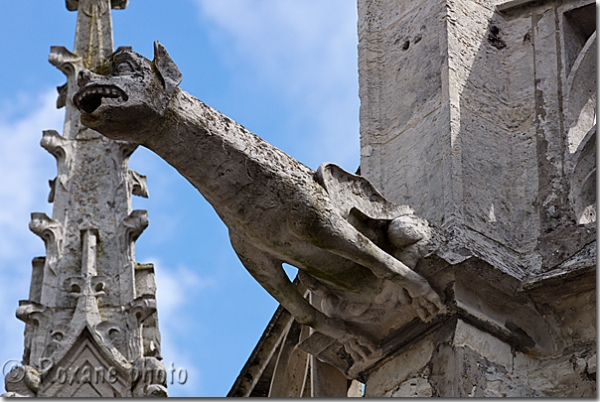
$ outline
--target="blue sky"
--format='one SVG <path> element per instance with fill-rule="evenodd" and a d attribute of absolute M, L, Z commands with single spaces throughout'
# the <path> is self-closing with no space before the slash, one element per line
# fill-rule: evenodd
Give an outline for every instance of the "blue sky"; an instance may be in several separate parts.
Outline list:
<path fill-rule="evenodd" d="M 334 162 L 354 173 L 359 163 L 356 2 L 352 0 L 131 0 L 127 10 L 113 12 L 115 46 L 128 45 L 151 60 L 154 39 L 163 43 L 184 75 L 181 87 L 314 169 L 324 161 Z M 134 198 L 134 208 L 148 210 L 151 224 L 136 243 L 136 260 L 156 264 L 158 306 L 164 362 L 187 369 L 190 378 L 185 385 L 169 385 L 170 396 L 225 396 L 278 305 L 246 272 L 229 245 L 226 229 L 204 198 L 168 165 L 148 150 L 139 148 L 132 156 L 129 167 L 148 176 L 150 199 Z M 0 248 L 0 361 L 22 357 L 24 325 L 14 315 L 19 300 L 28 297 L 32 257 L 45 255 L 43 242 L 27 229 L 31 212 L 52 212 L 52 205 L 46 202 L 49 188 L 47 182 L 57 174 L 54 158 L 39 146 L 42 130 L 55 129 L 62 133 L 64 109 L 55 109 L 56 89 L 66 78 L 46 61 L 51 45 L 73 46 L 76 13 L 67 11 L 63 0 L 0 1 L 0 36 L 4 63 L 0 63 Z"/>

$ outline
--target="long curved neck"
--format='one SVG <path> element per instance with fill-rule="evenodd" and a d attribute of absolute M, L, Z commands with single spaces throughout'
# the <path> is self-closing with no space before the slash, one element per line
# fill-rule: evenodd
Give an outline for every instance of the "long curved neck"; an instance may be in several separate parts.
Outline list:
<path fill-rule="evenodd" d="M 257 137 L 238 124 L 181 89 L 177 89 L 173 95 L 160 125 L 151 137 L 150 135 L 143 145 L 154 151 L 179 170 L 196 170 L 206 167 L 216 167 L 222 158 L 220 154 L 229 152 L 228 148 L 234 147 L 240 143 L 248 140 L 252 141 L 252 137 Z M 223 151 L 214 153 L 214 148 L 219 142 Z"/>
<path fill-rule="evenodd" d="M 265 177 L 291 171 L 295 171 L 303 175 L 313 175 L 312 170 L 260 138 L 229 118 L 182 90 L 177 88 L 164 115 L 161 126 L 148 138 L 143 145 L 155 152 L 174 167 L 196 187 L 218 211 L 220 204 L 231 202 L 232 194 L 245 186 L 252 185 L 259 176 Z"/>

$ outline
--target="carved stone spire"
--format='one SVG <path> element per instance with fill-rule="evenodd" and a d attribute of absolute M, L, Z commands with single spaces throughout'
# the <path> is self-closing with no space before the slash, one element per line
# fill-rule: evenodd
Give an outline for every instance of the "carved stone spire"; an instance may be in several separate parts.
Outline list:
<path fill-rule="evenodd" d="M 134 242 L 148 225 L 147 211 L 131 209 L 131 194 L 148 197 L 145 177 L 128 169 L 128 159 L 137 146 L 126 142 L 110 140 L 81 125 L 79 114 L 71 99 L 77 88 L 77 76 L 83 68 L 100 71 L 113 50 L 111 9 L 125 9 L 128 0 L 66 0 L 67 9 L 78 12 L 74 51 L 52 46 L 49 61 L 66 75 L 68 82 L 59 88 L 57 107 L 66 107 L 63 135 L 51 129 L 44 132 L 41 145 L 57 159 L 58 175 L 50 183 L 51 190 L 48 200 L 54 203 L 52 217 L 42 213 L 33 213 L 29 228 L 46 243 L 46 257 L 34 257 L 31 289 L 29 299 L 20 302 L 16 317 L 26 322 L 22 375 L 6 376 L 7 395 L 44 396 L 143 396 L 149 393 L 166 396 L 165 376 L 154 375 L 140 378 L 139 367 L 151 367 L 154 371 L 162 369 L 155 295 L 154 271 L 152 264 L 138 264 L 134 258 Z M 94 375 L 84 375 L 86 370 Z"/>
<path fill-rule="evenodd" d="M 110 13 L 111 5 L 111 0 L 80 0 L 76 2 L 78 14 L 74 52 L 82 56 L 86 68 L 95 68 L 99 67 L 101 63 L 113 50 L 112 22 Z M 76 3 L 72 1 L 69 3 Z"/>

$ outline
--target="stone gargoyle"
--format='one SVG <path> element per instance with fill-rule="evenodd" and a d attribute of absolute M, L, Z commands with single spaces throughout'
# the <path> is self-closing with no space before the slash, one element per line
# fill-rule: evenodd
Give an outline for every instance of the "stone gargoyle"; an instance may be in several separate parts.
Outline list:
<path fill-rule="evenodd" d="M 316 172 L 266 142 L 243 127 L 179 88 L 183 76 L 162 45 L 155 41 L 153 62 L 125 47 L 118 48 L 107 61 L 108 66 L 102 74 L 82 70 L 78 77 L 79 90 L 72 100 L 81 113 L 81 123 L 112 139 L 128 141 L 149 148 L 178 170 L 209 201 L 228 228 L 233 248 L 248 271 L 297 321 L 337 340 L 356 358 L 368 356 L 377 349 L 373 334 L 354 324 L 377 305 L 390 307 L 409 303 L 423 321 L 430 321 L 443 307 L 440 298 L 425 279 L 406 265 L 415 266 L 415 252 L 410 252 L 410 245 L 427 238 L 429 227 L 426 221 L 416 216 L 410 207 L 395 205 L 385 200 L 366 179 L 346 172 L 334 164 L 322 164 Z M 321 311 L 312 306 L 297 290 L 282 268 L 283 263 L 298 267 L 300 281 L 322 296 Z M 406 256 L 406 264 L 392 255 Z"/>

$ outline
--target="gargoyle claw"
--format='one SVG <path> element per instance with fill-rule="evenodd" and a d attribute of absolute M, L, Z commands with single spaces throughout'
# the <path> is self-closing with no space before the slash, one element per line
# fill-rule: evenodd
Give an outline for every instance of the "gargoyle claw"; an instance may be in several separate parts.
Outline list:
<path fill-rule="evenodd" d="M 370 356 L 375 353 L 376 349 L 374 345 L 364 339 L 355 338 L 350 341 L 344 345 L 346 350 L 352 357 L 354 361 L 367 359 Z"/>
<path fill-rule="evenodd" d="M 421 300 L 414 306 L 420 319 L 425 322 L 429 322 L 435 316 L 439 309 L 433 304 L 426 300 Z"/>
<path fill-rule="evenodd" d="M 354 361 L 364 360 L 372 356 L 377 352 L 378 348 L 374 342 L 365 334 L 360 330 L 354 327 L 346 326 L 347 335 L 345 338 L 340 340 L 343 344 L 346 352 L 350 354 Z"/>
<path fill-rule="evenodd" d="M 416 311 L 420 319 L 425 322 L 431 321 L 440 311 L 444 309 L 444 306 L 438 294 L 428 285 L 418 292 L 420 293 L 413 292 L 406 288 L 404 297 L 410 297 L 410 303 Z M 398 298 L 402 301 L 402 297 Z"/>

